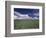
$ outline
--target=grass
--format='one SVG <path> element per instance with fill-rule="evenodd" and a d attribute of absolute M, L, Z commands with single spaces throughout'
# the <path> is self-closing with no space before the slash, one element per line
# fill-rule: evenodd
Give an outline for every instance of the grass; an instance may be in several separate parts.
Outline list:
<path fill-rule="evenodd" d="M 39 28 L 39 20 L 14 20 L 14 29 L 34 29 Z"/>

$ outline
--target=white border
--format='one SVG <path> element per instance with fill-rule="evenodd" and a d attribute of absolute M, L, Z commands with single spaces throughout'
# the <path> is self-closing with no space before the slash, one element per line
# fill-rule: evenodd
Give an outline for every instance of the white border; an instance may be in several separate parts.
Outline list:
<path fill-rule="evenodd" d="M 11 5 L 11 33 L 31 33 L 38 32 L 42 32 L 42 6 L 29 6 L 17 5 Z M 14 23 L 14 8 L 24 8 L 29 9 L 27 8 L 32 9 L 30 8 L 35 9 L 39 9 L 39 27 L 41 28 L 37 29 L 26 29 L 18 30 L 14 30 L 14 25 L 13 27 Z"/>

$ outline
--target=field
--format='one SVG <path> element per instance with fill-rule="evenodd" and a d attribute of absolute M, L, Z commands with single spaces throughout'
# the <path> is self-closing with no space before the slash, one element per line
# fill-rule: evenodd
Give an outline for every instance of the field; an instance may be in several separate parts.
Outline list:
<path fill-rule="evenodd" d="M 14 20 L 14 29 L 34 29 L 39 28 L 39 20 Z"/>

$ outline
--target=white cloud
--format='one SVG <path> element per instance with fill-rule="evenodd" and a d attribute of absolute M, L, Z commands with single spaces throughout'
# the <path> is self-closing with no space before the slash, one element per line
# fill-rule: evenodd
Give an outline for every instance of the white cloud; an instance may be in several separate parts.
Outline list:
<path fill-rule="evenodd" d="M 33 18 L 29 16 L 27 15 L 29 14 L 22 14 L 20 13 L 15 11 L 15 14 L 14 19 L 38 19 L 38 17 L 33 17 Z M 34 13 L 35 16 L 36 14 L 36 16 L 40 14 L 36 13 Z"/>
<path fill-rule="evenodd" d="M 39 16 L 39 13 L 34 13 L 35 16 Z"/>

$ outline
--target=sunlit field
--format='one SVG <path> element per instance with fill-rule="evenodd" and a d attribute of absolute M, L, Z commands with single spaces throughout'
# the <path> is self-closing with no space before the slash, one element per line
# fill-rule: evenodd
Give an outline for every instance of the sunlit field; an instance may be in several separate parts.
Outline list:
<path fill-rule="evenodd" d="M 14 20 L 14 29 L 35 29 L 39 28 L 39 20 Z"/>

